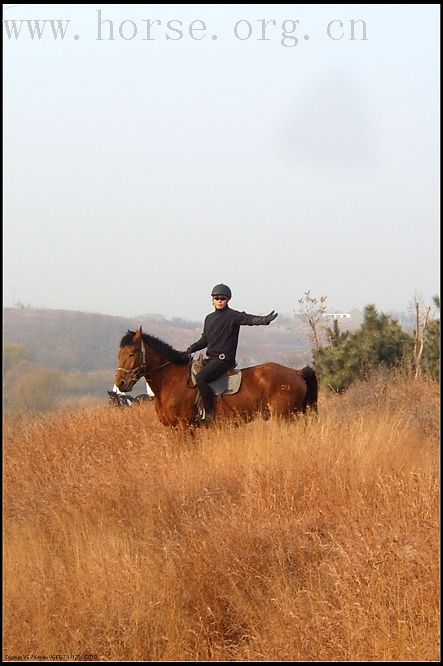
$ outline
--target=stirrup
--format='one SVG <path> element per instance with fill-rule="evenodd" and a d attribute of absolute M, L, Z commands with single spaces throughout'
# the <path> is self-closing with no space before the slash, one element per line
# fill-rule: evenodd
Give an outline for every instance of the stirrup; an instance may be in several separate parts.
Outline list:
<path fill-rule="evenodd" d="M 199 425 L 208 425 L 214 422 L 215 418 L 215 414 L 212 412 L 207 412 L 203 409 L 200 413 L 195 416 L 194 423 L 195 423 Z"/>

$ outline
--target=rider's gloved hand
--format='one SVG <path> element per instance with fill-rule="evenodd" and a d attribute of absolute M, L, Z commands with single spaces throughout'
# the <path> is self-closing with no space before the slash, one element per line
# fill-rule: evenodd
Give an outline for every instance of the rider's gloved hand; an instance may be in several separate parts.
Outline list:
<path fill-rule="evenodd" d="M 263 317 L 263 321 L 264 325 L 269 325 L 269 323 L 275 319 L 278 315 L 278 313 L 273 310 L 269 313 L 269 314 Z"/>

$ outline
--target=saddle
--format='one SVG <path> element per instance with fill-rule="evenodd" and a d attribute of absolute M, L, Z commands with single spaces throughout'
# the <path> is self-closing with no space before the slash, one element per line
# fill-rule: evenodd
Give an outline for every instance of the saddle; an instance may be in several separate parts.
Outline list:
<path fill-rule="evenodd" d="M 240 388 L 242 376 L 242 371 L 233 368 L 216 379 L 209 383 L 209 385 L 216 396 L 225 394 L 230 395 L 237 393 Z M 191 366 L 191 379 L 194 387 L 196 384 L 196 380 L 195 378 L 199 371 L 203 368 L 207 361 L 201 353 L 193 362 Z"/>

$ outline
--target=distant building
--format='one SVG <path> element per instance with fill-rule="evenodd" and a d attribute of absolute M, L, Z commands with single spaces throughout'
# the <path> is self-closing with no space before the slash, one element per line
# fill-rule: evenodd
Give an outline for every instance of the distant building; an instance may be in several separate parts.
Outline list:
<path fill-rule="evenodd" d="M 351 314 L 347 313 L 324 313 L 323 316 L 326 319 L 351 319 Z"/>

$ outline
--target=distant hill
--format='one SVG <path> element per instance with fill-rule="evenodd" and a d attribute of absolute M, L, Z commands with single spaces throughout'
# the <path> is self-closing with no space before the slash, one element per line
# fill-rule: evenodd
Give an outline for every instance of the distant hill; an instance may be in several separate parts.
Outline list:
<path fill-rule="evenodd" d="M 13 342 L 22 344 L 30 351 L 35 361 L 45 367 L 66 372 L 91 372 L 101 370 L 115 370 L 120 339 L 128 329 L 135 330 L 141 323 L 145 332 L 160 338 L 180 351 L 200 337 L 203 322 L 194 322 L 176 318 L 169 320 L 158 314 L 129 318 L 76 311 L 23 308 L 4 308 L 3 313 L 3 344 Z M 310 343 L 306 329 L 298 319 L 281 316 L 268 327 L 242 327 L 237 358 L 240 367 L 261 363 L 271 360 L 298 367 L 310 361 Z"/>

